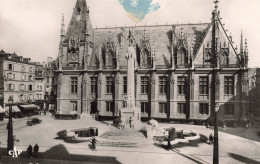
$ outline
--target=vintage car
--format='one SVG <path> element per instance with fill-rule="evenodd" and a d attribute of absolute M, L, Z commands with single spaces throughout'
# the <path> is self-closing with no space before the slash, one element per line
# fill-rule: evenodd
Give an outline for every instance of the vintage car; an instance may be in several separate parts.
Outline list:
<path fill-rule="evenodd" d="M 30 126 L 35 125 L 41 123 L 42 120 L 41 120 L 37 118 L 32 118 L 32 119 L 26 122 L 27 126 Z"/>

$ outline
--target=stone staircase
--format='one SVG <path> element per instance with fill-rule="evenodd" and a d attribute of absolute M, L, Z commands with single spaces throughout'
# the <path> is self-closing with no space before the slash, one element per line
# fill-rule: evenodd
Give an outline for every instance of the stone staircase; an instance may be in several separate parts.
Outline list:
<path fill-rule="evenodd" d="M 80 119 L 84 118 L 85 119 L 91 119 L 95 120 L 95 118 L 90 114 L 86 114 L 88 113 L 84 112 L 80 115 Z"/>

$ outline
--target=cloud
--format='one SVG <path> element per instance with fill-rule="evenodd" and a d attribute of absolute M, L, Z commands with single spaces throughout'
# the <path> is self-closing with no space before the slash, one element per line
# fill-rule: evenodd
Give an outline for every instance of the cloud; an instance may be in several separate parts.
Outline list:
<path fill-rule="evenodd" d="M 139 21 L 139 22 L 143 20 L 146 15 L 155 11 L 159 9 L 160 8 L 160 4 L 158 3 L 153 3 L 153 0 L 118 0 L 123 7 L 127 12 L 129 15 L 129 17 L 135 21 Z"/>

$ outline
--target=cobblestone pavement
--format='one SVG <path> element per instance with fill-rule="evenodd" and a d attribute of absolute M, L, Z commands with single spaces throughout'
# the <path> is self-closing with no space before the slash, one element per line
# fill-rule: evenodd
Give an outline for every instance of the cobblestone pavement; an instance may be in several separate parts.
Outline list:
<path fill-rule="evenodd" d="M 40 153 L 37 159 L 36 158 L 30 159 L 26 157 L 26 153 L 23 153 L 24 158 L 16 159 L 28 162 L 43 161 L 42 163 L 51 163 L 46 161 L 46 158 L 50 160 L 63 161 L 70 161 L 68 163 L 90 162 L 97 163 L 178 163 L 212 163 L 213 145 L 209 145 L 205 143 L 201 142 L 184 144 L 180 144 L 170 150 L 167 150 L 159 146 L 152 143 L 136 147 L 124 147 L 98 146 L 98 151 L 92 151 L 89 147 L 90 142 L 76 143 L 67 143 L 57 138 L 57 132 L 62 130 L 80 127 L 97 126 L 104 131 L 110 128 L 105 124 L 84 118 L 80 120 L 54 120 L 48 113 L 47 116 L 39 116 L 39 118 L 43 120 L 41 124 L 30 126 L 26 126 L 26 119 L 20 119 L 14 120 L 14 134 L 19 141 L 14 144 L 19 149 L 25 151 L 29 144 L 34 145 L 36 142 L 40 147 Z M 230 134 L 229 129 L 225 132 L 219 132 L 219 141 L 220 163 L 260 163 L 260 144 L 257 140 L 247 139 L 245 135 L 241 137 Z M 214 131 L 203 126 L 172 124 L 160 124 L 161 127 L 174 127 L 176 128 L 194 132 L 201 135 L 207 136 Z M 6 123 L 2 122 L 0 124 L 0 154 L 5 157 L 0 158 L 0 163 L 6 162 L 11 157 L 7 157 L 5 153 L 7 137 Z M 246 129 L 250 132 L 242 132 L 248 135 L 256 135 L 256 131 L 260 129 Z M 141 137 L 139 133 L 134 132 L 134 136 Z M 125 134 L 130 133 L 128 129 Z M 241 128 L 241 131 L 246 130 Z M 258 137 L 252 136 L 256 139 Z"/>

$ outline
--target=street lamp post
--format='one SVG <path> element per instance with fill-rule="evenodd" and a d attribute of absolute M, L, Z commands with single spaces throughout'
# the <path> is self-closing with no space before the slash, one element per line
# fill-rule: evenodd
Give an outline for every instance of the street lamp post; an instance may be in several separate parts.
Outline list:
<path fill-rule="evenodd" d="M 83 93 L 84 87 L 83 89 L 84 85 L 84 81 L 85 83 L 84 78 L 84 72 L 82 72 L 81 71 L 80 76 L 82 76 L 81 83 L 81 115 L 83 112 Z"/>
<path fill-rule="evenodd" d="M 218 164 L 219 162 L 219 157 L 218 142 L 218 122 L 217 113 L 219 109 L 219 104 L 215 103 L 214 119 L 214 144 L 213 159 L 213 164 Z"/>
<path fill-rule="evenodd" d="M 8 126 L 8 139 L 7 148 L 7 152 L 10 152 L 8 151 L 13 150 L 14 145 L 13 136 L 13 132 L 12 117 L 12 108 L 13 98 L 11 95 L 8 100 L 9 106 L 9 120 L 7 128 Z"/>

